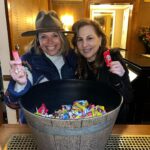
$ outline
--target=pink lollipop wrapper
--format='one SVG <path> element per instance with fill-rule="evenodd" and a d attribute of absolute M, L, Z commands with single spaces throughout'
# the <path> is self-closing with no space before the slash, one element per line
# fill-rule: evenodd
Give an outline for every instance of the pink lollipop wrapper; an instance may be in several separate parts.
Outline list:
<path fill-rule="evenodd" d="M 13 50 L 12 53 L 14 60 L 19 60 L 20 59 L 19 54 L 17 50 Z"/>

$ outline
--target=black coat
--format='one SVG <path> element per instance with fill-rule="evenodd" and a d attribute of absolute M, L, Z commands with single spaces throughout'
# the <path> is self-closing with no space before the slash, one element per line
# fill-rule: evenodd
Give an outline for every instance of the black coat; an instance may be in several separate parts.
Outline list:
<path fill-rule="evenodd" d="M 85 67 L 87 68 L 87 80 L 99 80 L 106 83 L 107 84 L 112 87 L 116 89 L 123 97 L 123 99 L 124 101 L 121 109 L 117 120 L 117 123 L 128 123 L 130 122 L 129 115 L 131 116 L 133 114 L 130 114 L 132 108 L 130 107 L 132 104 L 133 97 L 133 93 L 132 86 L 129 79 L 128 70 L 125 63 L 124 62 L 122 56 L 121 56 L 119 51 L 111 51 L 111 57 L 113 61 L 119 61 L 123 66 L 125 70 L 125 74 L 121 77 L 117 75 L 112 73 L 109 71 L 109 67 L 105 66 L 107 65 L 105 64 L 101 67 L 98 68 L 98 72 L 97 70 L 96 73 L 92 73 L 94 72 L 91 68 L 93 67 L 90 67 L 92 64 L 87 63 Z"/>

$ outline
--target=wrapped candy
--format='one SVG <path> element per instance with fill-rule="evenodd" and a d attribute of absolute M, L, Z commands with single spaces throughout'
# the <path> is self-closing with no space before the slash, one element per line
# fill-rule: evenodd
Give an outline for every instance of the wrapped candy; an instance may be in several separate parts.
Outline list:
<path fill-rule="evenodd" d="M 47 109 L 45 104 L 42 104 L 38 110 L 37 108 L 36 114 L 39 115 L 45 116 L 48 115 L 48 109 Z"/>
<path fill-rule="evenodd" d="M 105 108 L 104 106 L 97 105 L 95 106 L 94 104 L 90 104 L 90 106 L 87 100 L 76 100 L 78 101 L 74 101 L 73 105 L 62 105 L 61 109 L 60 109 L 56 111 L 52 114 L 46 114 L 48 113 L 48 109 L 46 108 L 45 104 L 42 104 L 40 108 L 39 108 L 35 114 L 51 118 L 58 119 L 67 120 L 72 119 L 76 119 L 87 118 L 92 117 L 101 116 L 106 113 Z"/>
<path fill-rule="evenodd" d="M 107 67 L 110 67 L 110 64 L 112 61 L 110 53 L 110 52 L 109 48 L 108 50 L 106 50 L 103 54 L 105 62 Z"/>

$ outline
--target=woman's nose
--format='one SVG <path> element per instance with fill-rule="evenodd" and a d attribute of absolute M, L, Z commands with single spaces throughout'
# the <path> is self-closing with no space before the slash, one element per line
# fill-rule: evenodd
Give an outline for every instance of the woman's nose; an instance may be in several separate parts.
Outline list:
<path fill-rule="evenodd" d="M 47 42 L 49 43 L 53 42 L 53 38 L 51 37 L 47 37 Z"/>
<path fill-rule="evenodd" d="M 83 41 L 82 46 L 85 47 L 87 46 L 87 42 L 85 41 Z"/>

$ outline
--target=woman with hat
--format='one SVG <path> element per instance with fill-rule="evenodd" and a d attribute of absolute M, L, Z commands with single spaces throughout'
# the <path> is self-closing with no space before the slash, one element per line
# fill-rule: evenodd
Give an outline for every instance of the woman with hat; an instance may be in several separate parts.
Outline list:
<path fill-rule="evenodd" d="M 21 36 L 36 36 L 30 47 L 30 50 L 25 54 L 20 59 L 11 61 L 10 64 L 11 68 L 10 72 L 12 79 L 9 84 L 5 96 L 5 101 L 8 106 L 17 106 L 12 104 L 17 104 L 21 97 L 23 95 L 34 85 L 47 81 L 52 80 L 67 79 L 71 79 L 75 78 L 76 62 L 76 56 L 74 52 L 70 48 L 69 43 L 64 33 L 66 32 L 62 29 L 62 24 L 55 11 L 51 11 L 47 13 L 40 11 L 37 16 L 35 24 L 36 26 L 36 30 L 24 32 Z M 20 122 L 24 123 L 26 122 L 22 113 L 20 116 Z"/>

